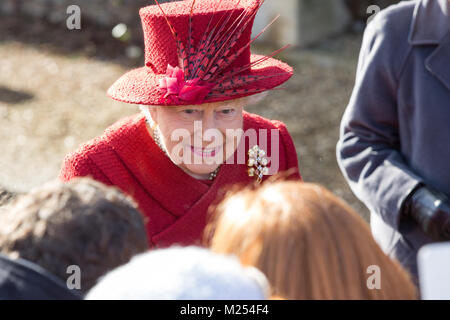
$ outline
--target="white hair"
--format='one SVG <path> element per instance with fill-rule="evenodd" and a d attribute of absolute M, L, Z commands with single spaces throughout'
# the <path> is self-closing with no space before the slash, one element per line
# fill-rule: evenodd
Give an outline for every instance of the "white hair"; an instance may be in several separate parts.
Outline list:
<path fill-rule="evenodd" d="M 151 127 L 153 128 L 155 124 L 155 123 L 152 117 L 150 112 L 150 108 L 154 106 L 144 105 L 139 105 L 139 108 L 141 111 L 145 116 L 150 126 Z"/>

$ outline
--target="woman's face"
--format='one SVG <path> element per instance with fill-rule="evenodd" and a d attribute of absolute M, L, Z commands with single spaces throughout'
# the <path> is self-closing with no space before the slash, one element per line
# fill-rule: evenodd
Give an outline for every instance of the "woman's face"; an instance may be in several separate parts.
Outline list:
<path fill-rule="evenodd" d="M 231 156 L 236 152 L 240 138 L 238 132 L 243 129 L 243 100 L 235 100 L 228 102 L 212 103 L 195 106 L 163 107 L 158 106 L 150 109 L 152 119 L 158 124 L 162 140 L 166 147 L 171 159 L 185 171 L 203 178 L 215 170 Z"/>

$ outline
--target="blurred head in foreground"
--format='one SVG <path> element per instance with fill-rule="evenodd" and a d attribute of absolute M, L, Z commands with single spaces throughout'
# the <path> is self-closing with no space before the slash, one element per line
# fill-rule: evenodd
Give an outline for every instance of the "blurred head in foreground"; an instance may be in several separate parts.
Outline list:
<path fill-rule="evenodd" d="M 314 184 L 291 182 L 278 182 L 272 184 L 268 184 L 255 191 L 245 190 L 230 196 L 218 207 L 216 219 L 207 229 L 207 235 L 211 240 L 211 247 L 213 251 L 226 254 L 236 254 L 244 265 L 252 265 L 264 272 L 272 287 L 272 295 L 291 299 L 416 299 L 416 290 L 408 275 L 397 262 L 386 256 L 375 242 L 367 225 L 347 204 L 322 187 Z M 375 279 L 377 270 L 380 276 Z"/>
<path fill-rule="evenodd" d="M 99 277 L 118 266 L 129 261 L 131 257 L 146 250 L 148 246 L 146 232 L 142 218 L 134 203 L 117 189 L 108 187 L 91 179 L 81 178 L 65 184 L 56 181 L 47 184 L 15 199 L 0 216 L 0 252 L 11 259 L 21 258 L 36 264 L 65 282 L 69 277 L 68 266 L 79 266 L 81 278 L 81 291 L 86 292 L 94 285 Z"/>
<path fill-rule="evenodd" d="M 235 257 L 216 254 L 206 249 L 194 247 L 188 247 L 182 248 L 175 247 L 168 249 L 156 250 L 133 258 L 129 263 L 107 274 L 88 294 L 86 298 L 90 300 L 107 300 L 114 299 L 126 300 L 130 299 L 145 300 L 263 300 L 267 298 L 268 290 L 268 283 L 263 274 L 253 267 L 243 267 Z"/>

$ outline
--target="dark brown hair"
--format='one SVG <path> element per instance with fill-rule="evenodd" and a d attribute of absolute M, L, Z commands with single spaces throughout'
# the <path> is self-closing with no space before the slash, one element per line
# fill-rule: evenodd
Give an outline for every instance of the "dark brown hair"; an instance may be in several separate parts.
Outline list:
<path fill-rule="evenodd" d="M 0 216 L 0 252 L 12 257 L 26 259 L 39 265 L 64 281 L 68 278 L 67 267 L 76 264 L 81 269 L 81 291 L 86 292 L 96 283 L 97 279 L 108 271 L 129 261 L 132 256 L 145 251 L 148 247 L 146 232 L 142 217 L 133 201 L 116 189 L 87 178 L 80 178 L 67 183 L 56 181 L 18 197 L 8 205 Z"/>
<path fill-rule="evenodd" d="M 215 219 L 207 228 L 207 232 L 214 232 L 213 237 L 209 234 L 205 237 L 211 239 L 211 247 L 214 252 L 237 255 L 243 264 L 255 266 L 265 273 L 271 284 L 274 296 L 292 299 L 417 299 L 417 293 L 408 273 L 403 269 L 397 261 L 392 260 L 382 251 L 373 238 L 366 222 L 343 201 L 321 186 L 297 182 L 278 182 L 271 184 L 267 184 L 256 190 L 245 190 L 230 196 L 218 207 Z M 372 266 L 380 267 L 381 289 L 370 289 L 367 283 L 371 275 L 367 269 Z"/>

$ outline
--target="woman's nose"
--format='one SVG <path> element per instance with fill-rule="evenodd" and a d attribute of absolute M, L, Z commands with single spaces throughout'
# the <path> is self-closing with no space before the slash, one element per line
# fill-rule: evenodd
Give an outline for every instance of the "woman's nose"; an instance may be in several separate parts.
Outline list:
<path fill-rule="evenodd" d="M 210 129 L 215 129 L 216 127 L 215 115 L 214 112 L 205 112 L 202 121 L 202 128 L 203 132 L 204 132 Z"/>

